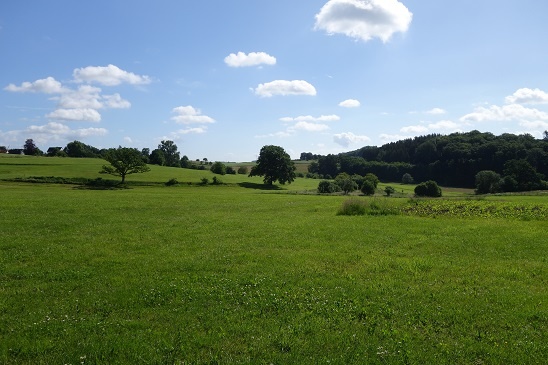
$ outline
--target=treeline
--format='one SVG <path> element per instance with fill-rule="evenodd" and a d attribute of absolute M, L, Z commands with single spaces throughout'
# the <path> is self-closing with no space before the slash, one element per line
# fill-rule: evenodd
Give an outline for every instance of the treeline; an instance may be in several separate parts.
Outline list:
<path fill-rule="evenodd" d="M 477 185 L 476 176 L 480 171 L 492 171 L 501 177 L 500 189 L 506 191 L 546 189 L 548 176 L 548 132 L 544 132 L 544 139 L 536 139 L 530 135 L 503 134 L 499 136 L 489 133 L 472 131 L 465 133 L 455 133 L 448 135 L 433 134 L 398 141 L 379 146 L 367 146 L 357 150 L 337 155 L 318 156 L 317 161 L 310 163 L 309 172 L 327 177 L 334 177 L 343 172 L 361 175 L 372 172 L 383 181 L 401 181 L 403 174 L 411 174 L 416 183 L 431 180 L 446 186 L 473 188 Z M 300 156 L 309 156 L 306 152 Z"/>

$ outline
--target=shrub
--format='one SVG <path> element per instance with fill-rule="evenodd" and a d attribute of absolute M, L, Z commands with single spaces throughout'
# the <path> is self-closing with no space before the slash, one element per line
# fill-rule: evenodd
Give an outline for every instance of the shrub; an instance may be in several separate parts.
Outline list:
<path fill-rule="evenodd" d="M 222 183 L 222 181 L 215 176 L 214 176 L 212 180 L 212 184 L 215 185 L 221 185 Z"/>
<path fill-rule="evenodd" d="M 435 181 L 431 180 L 421 183 L 415 187 L 414 191 L 416 196 L 423 197 L 441 197 L 442 193 L 441 189 Z"/>
<path fill-rule="evenodd" d="M 204 185 L 208 185 L 209 183 L 209 179 L 205 177 L 204 176 L 201 180 L 201 183 L 199 184 Z"/>
<path fill-rule="evenodd" d="M 374 195 L 375 193 L 376 188 L 374 184 L 371 180 L 367 179 L 365 180 L 364 181 L 361 190 L 361 192 L 365 195 Z"/>
<path fill-rule="evenodd" d="M 318 186 L 318 192 L 322 194 L 326 194 L 333 193 L 340 191 L 340 187 L 336 184 L 333 182 L 325 180 L 321 181 Z"/>
<path fill-rule="evenodd" d="M 216 174 L 224 175 L 227 173 L 227 169 L 225 165 L 221 162 L 216 162 L 212 164 L 210 169 L 211 171 L 212 172 Z"/>
<path fill-rule="evenodd" d="M 179 184 L 178 180 L 174 178 L 171 179 L 165 183 L 166 186 L 170 186 L 177 185 Z"/>
<path fill-rule="evenodd" d="M 345 194 L 349 194 L 357 189 L 357 185 L 355 181 L 346 173 L 341 173 L 335 178 L 335 182 Z"/>
<path fill-rule="evenodd" d="M 495 193 L 500 191 L 500 184 L 501 178 L 499 174 L 493 171 L 489 170 L 482 170 L 476 174 L 475 179 L 476 186 L 475 193 L 478 194 L 482 194 Z"/>
<path fill-rule="evenodd" d="M 380 181 L 378 177 L 374 174 L 372 173 L 368 173 L 365 175 L 365 179 L 371 181 L 369 182 L 373 183 L 375 189 L 377 188 L 378 184 Z"/>
<path fill-rule="evenodd" d="M 237 173 L 240 174 L 247 175 L 248 173 L 248 168 L 246 166 L 242 166 L 238 168 Z"/>
<path fill-rule="evenodd" d="M 236 170 L 232 167 L 231 166 L 227 166 L 226 169 L 226 174 L 230 174 L 234 175 L 236 174 Z"/>
<path fill-rule="evenodd" d="M 413 178 L 409 173 L 405 173 L 402 177 L 402 184 L 412 184 L 414 183 L 414 179 Z"/>
<path fill-rule="evenodd" d="M 384 191 L 388 197 L 395 192 L 395 189 L 394 188 L 390 186 L 386 186 L 384 190 Z"/>

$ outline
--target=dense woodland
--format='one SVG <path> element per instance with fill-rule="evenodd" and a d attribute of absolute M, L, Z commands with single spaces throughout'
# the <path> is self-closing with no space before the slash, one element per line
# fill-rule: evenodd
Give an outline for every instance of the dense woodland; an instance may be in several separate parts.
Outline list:
<path fill-rule="evenodd" d="M 410 174 L 416 183 L 433 179 L 443 186 L 465 187 L 470 188 L 476 186 L 476 175 L 482 171 L 491 171 L 501 177 L 501 191 L 534 190 L 547 188 L 548 170 L 548 132 L 544 133 L 544 139 L 536 139 L 530 135 L 503 134 L 499 136 L 489 133 L 472 131 L 465 133 L 455 133 L 448 135 L 433 134 L 392 142 L 379 147 L 367 146 L 354 151 L 333 155 L 322 156 L 305 153 L 301 153 L 301 160 L 314 160 L 309 167 L 310 173 L 329 178 L 345 172 L 351 175 L 364 175 L 369 172 L 377 175 L 381 181 L 393 182 L 402 180 L 403 174 Z"/>

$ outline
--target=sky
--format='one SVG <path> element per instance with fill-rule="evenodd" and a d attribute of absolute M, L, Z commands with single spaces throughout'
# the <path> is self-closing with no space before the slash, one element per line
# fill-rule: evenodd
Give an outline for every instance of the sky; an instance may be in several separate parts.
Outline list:
<path fill-rule="evenodd" d="M 77 140 L 98 148 L 127 147 L 155 149 L 162 140 L 174 140 L 181 154 L 199 160 L 243 162 L 254 160 L 264 144 L 281 146 L 296 160 L 302 152 L 326 155 L 433 133 L 446 134 L 475 130 L 494 133 L 530 134 L 539 139 L 548 127 L 548 1 L 531 0 L 219 0 L 104 0 L 84 1 L 62 0 L 1 0 L 0 11 L 0 145 L 20 149 L 29 137 L 43 150 Z"/>

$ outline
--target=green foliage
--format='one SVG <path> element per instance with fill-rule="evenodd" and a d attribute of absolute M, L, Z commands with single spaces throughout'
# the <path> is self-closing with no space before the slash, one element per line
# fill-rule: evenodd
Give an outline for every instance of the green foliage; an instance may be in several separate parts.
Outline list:
<path fill-rule="evenodd" d="M 375 189 L 376 189 L 380 181 L 378 177 L 375 174 L 371 173 L 367 173 L 364 178 L 372 183 Z"/>
<path fill-rule="evenodd" d="M 484 170 L 477 173 L 476 176 L 476 185 L 475 194 L 481 194 L 496 193 L 501 191 L 501 179 L 500 175 L 493 171 L 489 170 Z"/>
<path fill-rule="evenodd" d="M 323 194 L 328 194 L 337 192 L 341 191 L 341 189 L 339 185 L 331 181 L 326 180 L 322 180 L 318 185 L 318 193 Z"/>
<path fill-rule="evenodd" d="M 149 160 L 150 164 L 158 165 L 161 166 L 165 166 L 166 164 L 166 159 L 164 154 L 162 150 L 158 149 L 154 149 L 149 156 Z"/>
<path fill-rule="evenodd" d="M 83 157 L 91 158 L 96 157 L 100 157 L 101 153 L 99 149 L 85 144 L 79 141 L 74 141 L 69 143 L 68 143 L 64 150 L 68 157 L 85 158 Z"/>
<path fill-rule="evenodd" d="M 284 184 L 293 182 L 296 177 L 294 164 L 290 157 L 285 151 L 284 149 L 278 146 L 268 145 L 261 149 L 256 165 L 251 170 L 249 176 L 264 176 L 264 183 L 271 185 L 276 181 L 283 185 Z"/>
<path fill-rule="evenodd" d="M 36 146 L 33 140 L 34 139 L 27 139 L 25 142 L 23 149 L 24 154 L 27 155 L 39 156 L 43 154 L 41 150 Z"/>
<path fill-rule="evenodd" d="M 216 174 L 224 175 L 228 172 L 225 170 L 227 169 L 226 165 L 221 162 L 216 162 L 212 164 L 210 169 L 211 171 L 212 172 Z"/>
<path fill-rule="evenodd" d="M 150 171 L 150 169 L 143 160 L 140 152 L 135 149 L 131 148 L 118 147 L 117 149 L 109 149 L 103 158 L 110 163 L 110 166 L 104 165 L 99 173 L 108 174 L 121 177 L 121 183 L 123 184 L 127 175 L 138 173 L 142 173 Z"/>
<path fill-rule="evenodd" d="M 362 188 L 360 189 L 363 194 L 366 195 L 374 195 L 375 193 L 376 188 L 374 182 L 369 179 L 367 179 L 363 181 Z"/>
<path fill-rule="evenodd" d="M 392 215 L 399 215 L 400 211 L 398 207 L 392 204 L 386 199 L 374 199 L 364 200 L 354 198 L 344 201 L 340 209 L 338 210 L 337 215 L 350 215 L 348 216 L 359 215 L 383 216 Z"/>
<path fill-rule="evenodd" d="M 200 184 L 203 185 L 208 185 L 209 183 L 209 179 L 205 177 L 203 177 L 202 179 L 201 177 L 201 181 Z"/>
<path fill-rule="evenodd" d="M 402 184 L 413 184 L 414 182 L 414 180 L 410 173 L 405 173 L 402 177 Z"/>
<path fill-rule="evenodd" d="M 173 178 L 169 180 L 164 184 L 167 186 L 171 186 L 178 185 L 179 183 L 177 179 L 175 178 Z"/>
<path fill-rule="evenodd" d="M 337 213 L 337 215 L 345 215 L 349 216 L 360 215 L 365 215 L 366 211 L 366 204 L 364 201 L 360 200 L 353 198 L 355 199 L 349 199 L 343 202 L 342 206 L 341 207 Z"/>
<path fill-rule="evenodd" d="M 416 196 L 423 197 L 441 197 L 442 193 L 441 189 L 435 181 L 430 180 L 425 182 L 421 183 L 415 187 L 414 192 Z"/>
<path fill-rule="evenodd" d="M 248 173 L 248 168 L 245 166 L 240 166 L 237 171 L 238 174 L 247 175 Z"/>
<path fill-rule="evenodd" d="M 212 179 L 212 184 L 215 185 L 222 185 L 223 183 L 221 179 L 220 179 L 216 176 L 215 175 Z"/>
<path fill-rule="evenodd" d="M 226 166 L 226 174 L 233 175 L 235 175 L 237 173 L 235 169 L 231 166 Z"/>
<path fill-rule="evenodd" d="M 357 190 L 358 186 L 356 182 L 349 175 L 345 173 L 340 173 L 335 179 L 335 183 L 339 186 L 341 191 L 346 195 L 356 190 Z"/>
<path fill-rule="evenodd" d="M 165 160 L 165 166 L 176 167 L 180 166 L 180 154 L 181 153 L 177 152 L 178 148 L 174 142 L 170 140 L 162 140 L 157 149 L 163 153 Z"/>
<path fill-rule="evenodd" d="M 395 191 L 395 189 L 394 188 L 390 186 L 386 186 L 384 190 L 384 191 L 389 198 Z"/>

